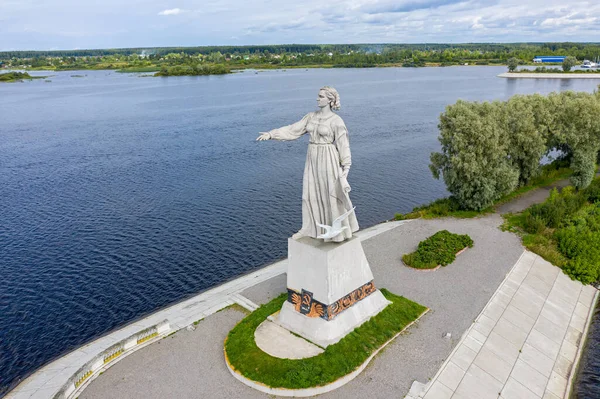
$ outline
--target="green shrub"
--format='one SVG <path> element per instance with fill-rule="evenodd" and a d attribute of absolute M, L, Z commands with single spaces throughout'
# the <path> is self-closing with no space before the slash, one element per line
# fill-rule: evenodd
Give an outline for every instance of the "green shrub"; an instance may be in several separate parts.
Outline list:
<path fill-rule="evenodd" d="M 456 253 L 464 248 L 473 246 L 473 240 L 467 235 L 460 235 L 451 233 L 445 229 L 436 233 L 425 240 L 420 242 L 416 251 L 410 254 L 405 254 L 402 258 L 405 264 L 412 267 L 422 269 L 429 269 L 437 267 L 438 265 L 445 266 L 455 261 Z"/>
<path fill-rule="evenodd" d="M 591 203 L 595 203 L 600 202 L 600 179 L 596 179 L 585 189 L 584 194 L 585 195 L 587 200 Z"/>
<path fill-rule="evenodd" d="M 567 187 L 560 193 L 556 190 L 552 190 L 550 197 L 544 203 L 532 206 L 520 215 L 512 215 L 507 218 L 508 227 L 518 226 L 528 233 L 523 236 L 523 244 L 529 249 L 535 252 L 557 266 L 561 267 L 567 275 L 586 284 L 600 281 L 600 202 L 596 202 L 597 196 L 600 191 L 600 179 L 595 179 L 587 189 L 576 192 L 573 187 Z M 585 200 L 593 199 L 595 203 L 590 203 Z"/>
<path fill-rule="evenodd" d="M 539 215 L 533 215 L 528 213 L 525 218 L 523 222 L 523 227 L 526 232 L 532 234 L 538 234 L 544 231 L 546 227 L 546 223 L 544 219 Z"/>
<path fill-rule="evenodd" d="M 418 212 L 423 210 L 427 210 L 427 212 L 433 216 L 446 216 L 451 213 L 461 210 L 459 202 L 453 197 L 449 197 L 436 200 L 429 204 L 424 206 L 415 207 L 412 212 Z"/>
<path fill-rule="evenodd" d="M 559 250 L 568 258 L 568 262 L 563 268 L 566 274 L 586 284 L 592 283 L 600 280 L 600 230 L 597 229 L 600 225 L 600 212 L 594 212 L 589 216 L 596 221 L 592 224 L 582 224 L 561 229 L 555 233 Z M 589 210 L 598 209 L 597 207 L 593 207 Z"/>
<path fill-rule="evenodd" d="M 580 209 L 586 203 L 586 196 L 582 193 L 578 193 L 574 191 L 573 187 L 565 187 L 560 194 L 556 188 L 550 191 L 550 196 L 544 203 L 531 206 L 528 210 L 529 215 L 536 217 L 543 221 L 547 227 L 554 228 L 558 228 Z"/>
<path fill-rule="evenodd" d="M 596 282 L 599 280 L 600 270 L 599 263 L 591 261 L 585 258 L 576 258 L 568 261 L 567 265 L 565 265 L 563 269 L 567 275 L 585 284 L 588 284 Z"/>

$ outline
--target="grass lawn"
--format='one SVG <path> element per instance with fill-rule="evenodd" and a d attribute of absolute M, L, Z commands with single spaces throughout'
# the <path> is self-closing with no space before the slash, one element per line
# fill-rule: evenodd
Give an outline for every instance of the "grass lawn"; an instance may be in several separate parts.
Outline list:
<path fill-rule="evenodd" d="M 380 289 L 384 296 L 392 302 L 380 313 L 350 333 L 336 344 L 328 346 L 321 355 L 304 359 L 281 359 L 269 355 L 258 348 L 254 339 L 254 331 L 268 316 L 280 310 L 287 297 L 287 293 L 262 306 L 245 318 L 231 330 L 225 342 L 225 355 L 233 368 L 247 378 L 274 388 L 300 389 L 321 386 L 331 383 L 353 371 L 366 361 L 370 355 L 425 312 L 427 308 L 400 296 L 395 295 L 384 289 Z"/>

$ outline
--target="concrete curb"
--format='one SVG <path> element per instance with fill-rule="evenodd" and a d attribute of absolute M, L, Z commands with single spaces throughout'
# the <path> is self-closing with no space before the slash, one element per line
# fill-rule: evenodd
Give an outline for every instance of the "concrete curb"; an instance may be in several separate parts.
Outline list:
<path fill-rule="evenodd" d="M 386 342 L 366 359 L 365 362 L 352 372 L 327 385 L 312 388 L 298 389 L 272 388 L 266 385 L 256 381 L 250 380 L 234 369 L 230 363 L 224 347 L 224 354 L 226 366 L 232 375 L 239 381 L 250 387 L 267 394 L 285 397 L 308 397 L 326 393 L 341 387 L 354 379 L 363 371 L 374 357 L 384 348 L 431 310 L 428 307 L 419 317 L 410 323 L 403 329 Z"/>
<path fill-rule="evenodd" d="M 148 328 L 142 330 L 114 344 L 105 350 L 101 352 L 75 372 L 57 393 L 53 397 L 53 399 L 76 398 L 94 378 L 113 364 L 132 353 L 162 338 L 171 331 L 168 321 L 164 321 Z"/>
<path fill-rule="evenodd" d="M 591 325 L 591 321 L 600 295 L 600 291 L 596 290 L 592 304 L 590 307 L 588 316 L 586 321 L 586 325 L 583 332 L 582 337 L 582 341 L 579 346 L 576 355 L 567 384 L 567 388 L 563 397 L 563 399 L 569 399 L 573 386 L 575 378 L 578 373 L 579 366 L 579 362 L 583 352 L 585 345 L 587 341 L 588 333 Z"/>

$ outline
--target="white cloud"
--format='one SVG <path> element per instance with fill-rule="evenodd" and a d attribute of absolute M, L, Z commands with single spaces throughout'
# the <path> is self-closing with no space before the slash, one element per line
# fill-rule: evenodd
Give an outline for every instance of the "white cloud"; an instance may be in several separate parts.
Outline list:
<path fill-rule="evenodd" d="M 178 0 L 174 3 L 167 3 L 163 0 L 135 0 L 131 2 L 109 0 L 93 5 L 76 0 L 0 0 L 0 41 L 17 48 L 27 49 L 89 47 L 97 48 L 249 44 L 310 43 L 375 43 L 392 42 L 405 43 L 448 42 L 461 43 L 476 42 L 577 41 L 594 42 L 600 39 L 597 26 L 600 21 L 600 2 L 591 0 L 572 1 L 558 0 L 329 0 L 304 0 L 300 2 L 273 0 Z M 64 25 L 72 32 L 86 32 L 79 37 L 64 34 Z M 69 9 L 68 24 L 64 14 L 63 9 Z M 23 32 L 26 26 L 34 27 L 33 31 Z"/>
<path fill-rule="evenodd" d="M 163 16 L 174 15 L 178 15 L 185 12 L 185 10 L 182 10 L 178 8 L 173 8 L 175 9 L 167 9 L 162 11 L 157 14 Z"/>
<path fill-rule="evenodd" d="M 596 23 L 597 17 L 578 18 L 578 15 L 575 13 L 573 13 L 559 18 L 548 18 L 544 20 L 541 24 L 543 26 L 551 26 L 574 25 L 584 25 Z"/>
<path fill-rule="evenodd" d="M 486 26 L 480 23 L 481 19 L 481 17 L 476 17 L 471 27 L 471 29 L 476 30 L 480 29 L 484 29 L 485 27 Z"/>

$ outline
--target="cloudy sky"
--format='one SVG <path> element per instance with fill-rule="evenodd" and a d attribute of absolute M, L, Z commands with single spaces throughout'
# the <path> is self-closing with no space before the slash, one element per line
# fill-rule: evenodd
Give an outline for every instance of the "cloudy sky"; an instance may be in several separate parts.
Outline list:
<path fill-rule="evenodd" d="M 439 42 L 443 43 L 573 41 L 600 42 L 600 1 L 534 0 L 348 0 L 139 0 L 0 0 L 0 50 L 26 50 L 176 46 L 306 43 L 410 43 Z"/>

